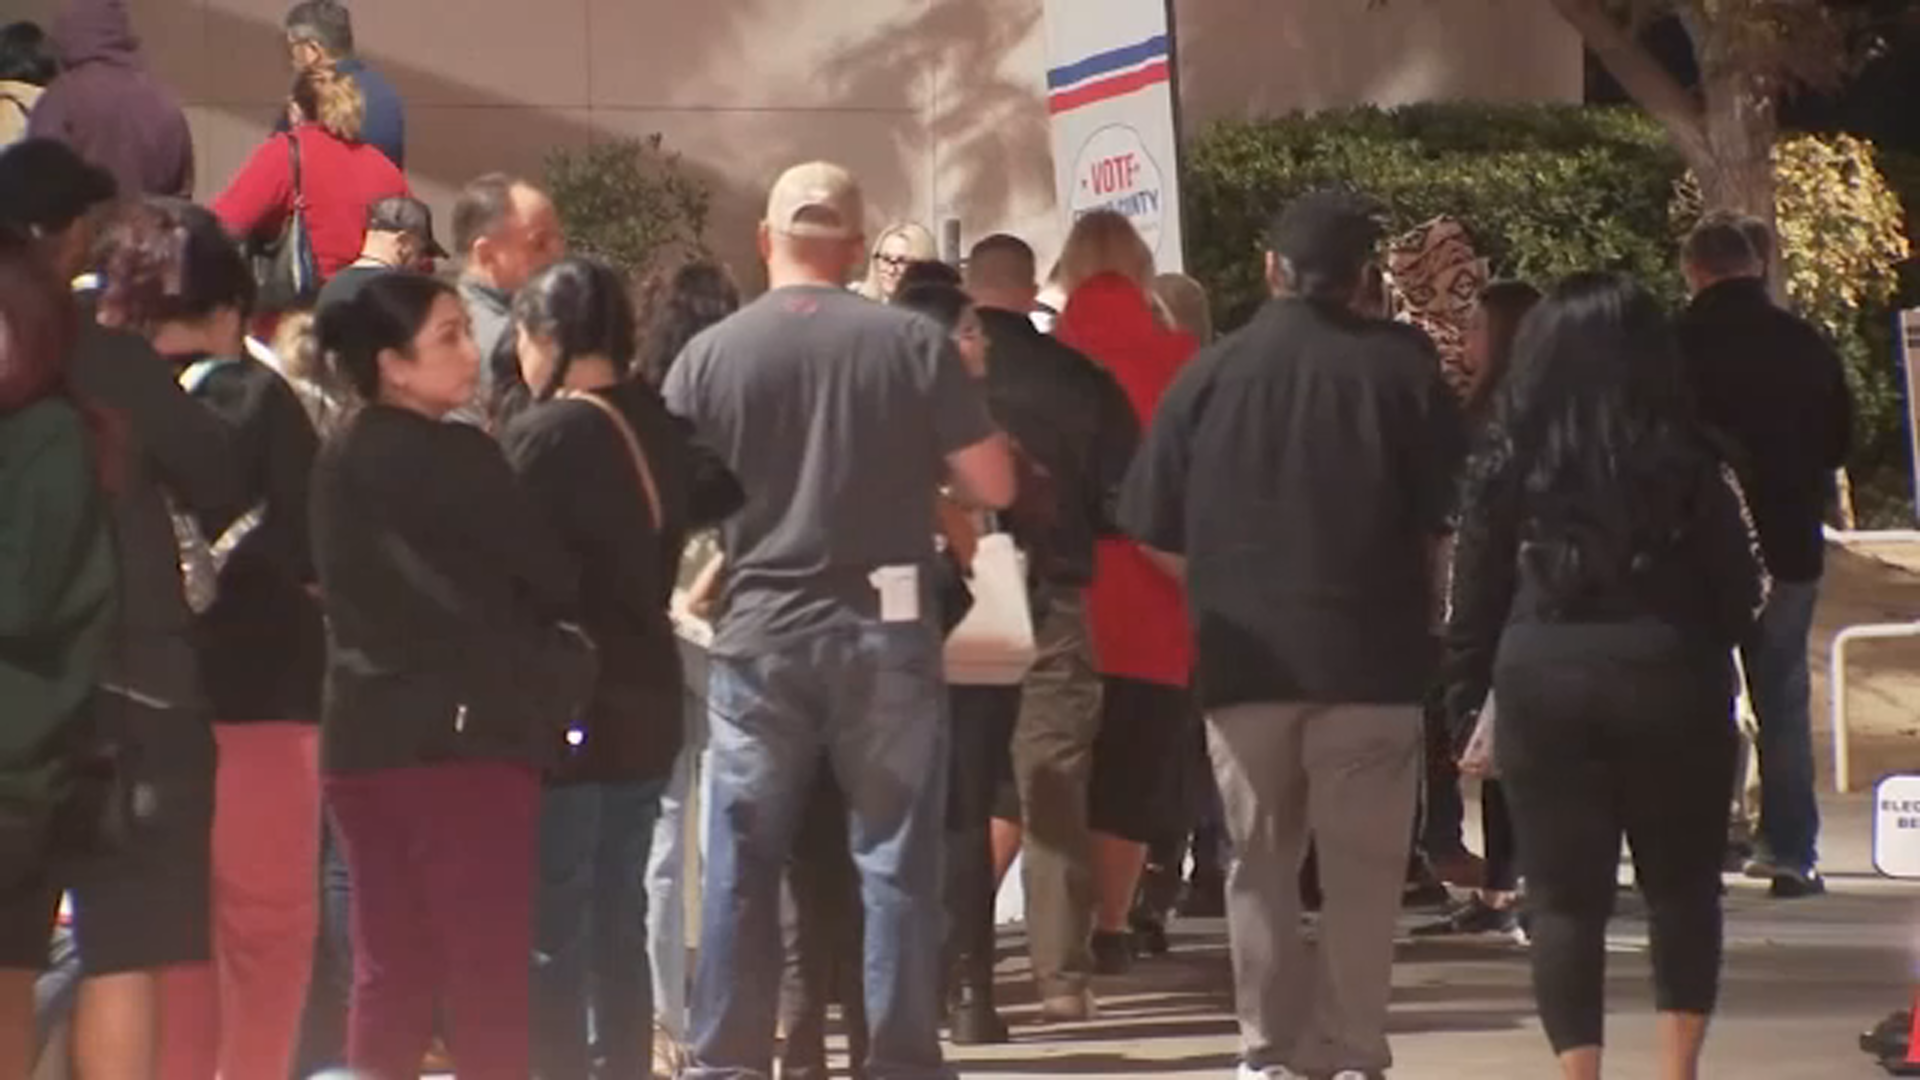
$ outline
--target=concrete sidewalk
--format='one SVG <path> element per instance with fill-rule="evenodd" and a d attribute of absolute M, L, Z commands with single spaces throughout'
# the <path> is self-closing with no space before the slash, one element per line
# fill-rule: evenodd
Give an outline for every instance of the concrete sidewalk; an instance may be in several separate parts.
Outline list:
<path fill-rule="evenodd" d="M 1760 886 L 1730 879 L 1728 944 L 1723 1004 L 1704 1073 L 1753 1080 L 1849 1080 L 1883 1075 L 1854 1046 L 1858 1032 L 1905 1001 L 1914 975 L 1916 928 L 1920 928 L 1920 887 L 1875 879 L 1870 868 L 1870 803 L 1860 796 L 1825 801 L 1830 897 L 1790 903 L 1770 901 Z M 1104 1013 L 1094 1024 L 1039 1027 L 1017 927 L 1003 937 L 1002 991 L 1017 1041 L 1006 1047 L 953 1049 L 961 1074 L 1014 1080 L 1058 1076 L 1155 1076 L 1228 1080 L 1238 1056 L 1223 922 L 1187 921 L 1174 926 L 1174 954 L 1140 964 L 1132 975 L 1098 982 Z M 1475 1080 L 1556 1075 L 1534 1012 L 1525 951 L 1507 942 L 1402 942 L 1392 1022 L 1398 1080 Z M 1645 923 L 1635 896 L 1624 892 L 1610 943 L 1610 1076 L 1652 1076 L 1653 1013 Z"/>

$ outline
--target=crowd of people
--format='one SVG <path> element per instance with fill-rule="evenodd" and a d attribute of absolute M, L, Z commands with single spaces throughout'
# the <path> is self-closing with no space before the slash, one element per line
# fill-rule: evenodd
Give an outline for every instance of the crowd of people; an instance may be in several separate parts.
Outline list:
<path fill-rule="evenodd" d="M 1272 300 L 1219 341 L 1199 283 L 1166 273 L 1125 216 L 1081 215 L 1046 273 L 1028 242 L 993 234 L 949 267 L 916 223 L 871 232 L 859 180 L 824 161 L 795 166 L 773 183 L 757 237 L 768 289 L 747 302 L 726 266 L 675 254 L 638 281 L 568 249 L 559 210 L 533 181 L 490 173 L 461 190 L 446 248 L 406 179 L 403 102 L 361 58 L 339 0 L 303 0 L 285 21 L 293 85 L 277 129 L 203 208 L 179 106 L 141 65 L 122 0 L 69 0 L 50 37 L 22 24 L 0 31 L 0 361 L 0 610 L 7 624 L 0 740 L 0 1070 L 41 1059 L 33 990 L 54 938 L 72 945 L 71 1073 L 115 1080 L 417 1075 L 433 1060 L 477 1080 L 650 1076 L 658 1066 L 693 1080 L 826 1077 L 828 1012 L 838 1005 L 857 1077 L 927 1080 L 953 1075 L 940 1046 L 1008 1040 L 996 997 L 996 894 L 1018 861 L 1040 1024 L 1095 1018 L 1097 983 L 1165 950 L 1175 910 L 1227 917 L 1244 1077 L 1369 1080 L 1393 1065 L 1385 1032 L 1399 916 L 1411 897 L 1463 895 L 1415 936 L 1494 934 L 1528 945 L 1545 1033 L 1568 1080 L 1601 1075 L 1605 946 L 1626 841 L 1650 915 L 1663 1078 L 1694 1077 L 1717 991 L 1740 671 L 1760 719 L 1763 812 L 1746 870 L 1784 899 L 1820 893 L 1806 655 L 1829 484 L 1849 445 L 1848 391 L 1832 348 L 1770 296 L 1771 234 L 1755 220 L 1709 215 L 1680 252 L 1693 303 L 1671 318 L 1641 285 L 1604 272 L 1480 291 L 1450 381 L 1432 335 L 1394 319 L 1377 208 L 1355 193 L 1315 192 L 1284 207 L 1261 242 Z M 946 641 L 978 601 L 976 558 L 995 537 L 1018 548 L 1033 649 L 1017 681 L 951 674 Z M 1481 781 L 1485 858 L 1457 851 L 1463 773 Z M 275 275 L 292 233 L 311 246 L 313 280 L 289 292 Z M 699 848 L 700 940 L 686 940 L 688 838 Z"/>

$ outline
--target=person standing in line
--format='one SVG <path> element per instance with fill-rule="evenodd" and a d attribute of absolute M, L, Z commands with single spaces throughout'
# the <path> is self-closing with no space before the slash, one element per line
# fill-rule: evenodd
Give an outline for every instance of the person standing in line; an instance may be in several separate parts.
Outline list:
<path fill-rule="evenodd" d="M 103 275 L 124 285 L 151 275 L 150 297 L 128 300 L 119 312 L 126 325 L 140 331 L 189 392 L 230 428 L 233 459 L 246 487 L 232 505 L 202 518 L 204 534 L 228 549 L 211 606 L 199 614 L 194 630 L 199 667 L 212 708 L 217 752 L 213 829 L 213 964 L 172 967 L 162 974 L 161 1080 L 201 1080 L 213 1076 L 287 1076 L 310 967 L 317 916 L 316 878 L 320 811 L 316 729 L 325 646 L 306 535 L 307 482 L 318 440 L 294 391 L 269 367 L 247 356 L 242 342 L 255 288 L 251 270 L 216 218 L 201 207 L 169 201 L 122 210 L 100 243 Z"/>
<path fill-rule="evenodd" d="M 69 767 L 83 745 L 87 708 L 111 644 L 116 612 L 116 567 L 106 499 L 118 479 L 109 474 L 118 458 L 110 431 L 71 390 L 68 369 L 80 323 L 66 282 L 35 254 L 25 233 L 0 227 L 0 492 L 4 492 L 4 539 L 0 547 L 0 630 L 12 645 L 0 667 L 0 697 L 7 702 L 7 720 L 0 749 L 0 777 L 11 794 L 0 822 L 0 935 L 0 1071 L 9 1076 L 32 1076 L 36 1055 L 36 982 L 47 963 L 59 905 L 59 860 L 72 854 L 61 849 L 54 824 L 62 803 L 56 789 L 60 770 Z"/>
<path fill-rule="evenodd" d="M 1044 729 L 1084 730 L 1099 689 L 1085 650 L 1084 590 L 1093 582 L 1097 539 L 1112 532 L 1112 502 L 1139 440 L 1139 423 L 1114 375 L 1083 354 L 1036 329 L 1031 319 L 1038 293 L 1036 258 L 1025 241 L 998 234 L 977 242 L 967 258 L 965 280 L 988 344 L 985 375 L 990 411 L 1047 480 L 1043 490 L 1023 491 L 1007 524 L 1032 567 L 1031 601 L 1041 636 L 1041 659 L 1014 693 L 988 688 L 955 689 L 955 795 L 949 892 L 959 993 L 951 1030 L 955 1043 L 1003 1041 L 1005 1029 L 993 1009 L 994 907 L 997 879 L 990 829 L 999 827 L 1009 857 L 1021 815 L 1012 748 L 1023 724 L 1037 749 Z M 1029 891 L 1029 926 L 1034 929 L 1036 955 L 1059 957 L 1064 947 L 1042 945 L 1038 929 L 1045 903 L 1035 906 Z"/>
<path fill-rule="evenodd" d="M 850 837 L 866 915 L 864 955 L 872 1080 L 946 1080 L 938 1039 L 940 968 L 940 884 L 948 734 L 931 572 L 936 490 L 949 478 L 963 498 L 993 508 L 1011 503 L 1015 485 L 1011 454 L 946 334 L 928 319 L 868 302 L 841 285 L 865 255 L 861 189 L 843 168 L 818 162 L 790 168 L 774 185 L 758 238 L 772 290 L 690 344 L 667 378 L 666 399 L 726 461 L 748 492 L 747 508 L 722 528 L 726 573 L 711 666 L 712 808 L 689 1080 L 720 1080 L 771 1073 L 779 978 L 779 887 L 798 819 L 824 754 L 847 799 Z"/>
<path fill-rule="evenodd" d="M 355 261 L 363 248 L 369 209 L 376 201 L 410 194 L 405 176 L 375 149 L 361 140 L 365 102 L 354 80 L 324 67 L 298 74 L 290 94 L 290 111 L 300 119 L 290 132 L 272 136 L 254 151 L 211 206 L 232 234 L 239 238 L 278 237 L 296 208 L 303 208 L 320 277 L 324 281 Z M 297 187 L 292 155 L 300 157 Z"/>
<path fill-rule="evenodd" d="M 1458 742 L 1464 744 L 1491 686 L 1497 700 L 1495 755 L 1513 814 L 1531 918 L 1535 997 L 1566 1080 L 1596 1080 L 1601 1075 L 1607 926 L 1616 898 L 1622 836 L 1632 849 L 1636 879 L 1650 913 L 1661 1078 L 1693 1080 L 1716 999 L 1722 948 L 1721 874 L 1734 760 L 1732 651 L 1767 602 L 1768 581 L 1740 486 L 1693 411 L 1677 344 L 1656 300 L 1636 285 L 1611 275 L 1586 273 L 1561 282 L 1521 327 L 1513 372 L 1498 396 L 1493 428 L 1469 467 L 1456 550 L 1446 648 L 1446 695 Z"/>
<path fill-rule="evenodd" d="M 416 1077 L 432 1036 L 436 1002 L 444 1003 L 462 1080 L 523 1080 L 531 1074 L 530 985 L 541 770 L 553 764 L 591 679 L 591 660 L 557 628 L 578 604 L 578 578 L 571 557 L 487 435 L 443 418 L 472 397 L 480 361 L 455 289 L 424 276 L 394 272 L 318 317 L 318 343 L 365 404 L 323 448 L 312 477 L 313 550 L 328 620 L 329 651 L 322 725 L 323 792 L 351 877 L 355 978 L 349 1025 L 348 1067 L 382 1077 Z"/>
<path fill-rule="evenodd" d="M 677 641 L 683 663 L 683 742 L 661 802 L 647 869 L 648 955 L 652 966 L 655 1013 L 660 1031 L 670 1043 L 663 1058 L 657 1047 L 656 1058 L 680 1067 L 688 1040 L 687 993 L 688 989 L 685 879 L 688 860 L 689 813 L 706 744 L 706 692 L 704 651 L 682 639 Z M 701 332 L 732 314 L 741 305 L 738 288 L 725 266 L 710 261 L 694 260 L 652 273 L 638 290 L 639 351 L 634 364 L 637 377 L 659 390 L 687 343 Z M 676 579 L 676 588 L 690 588 L 714 556 L 710 529 L 687 542 Z"/>
<path fill-rule="evenodd" d="M 1748 489 L 1774 590 L 1756 628 L 1740 644 L 1751 700 L 1759 725 L 1761 812 L 1755 855 L 1745 868 L 1749 876 L 1770 881 L 1774 898 L 1790 899 L 1822 894 L 1826 885 L 1817 871 L 1819 819 L 1812 737 L 1808 646 L 1824 561 L 1823 517 L 1851 442 L 1852 405 L 1840 356 L 1813 326 L 1773 303 L 1765 283 L 1766 259 L 1754 250 L 1739 220 L 1718 217 L 1703 222 L 1686 241 L 1681 261 L 1694 298 L 1676 325 L 1693 395 L 1704 421 L 1731 441 L 1735 462 Z"/>
<path fill-rule="evenodd" d="M 148 303 L 162 284 L 152 275 L 122 275 L 119 281 L 77 292 L 83 322 L 69 372 L 73 389 L 125 433 L 116 467 L 123 479 L 111 504 L 120 583 L 119 621 L 91 713 L 98 739 L 123 743 L 134 766 L 129 779 L 145 787 L 148 816 L 140 821 L 141 843 L 82 858 L 69 870 L 76 933 L 88 941 L 74 1024 L 74 1064 L 79 1074 L 143 1080 L 154 1075 L 159 1027 L 158 973 L 178 965 L 206 964 L 210 958 L 214 745 L 208 706 L 192 640 L 193 620 L 185 596 L 173 513 L 216 516 L 241 501 L 241 480 L 225 423 L 190 398 L 142 335 L 125 328 L 127 310 Z M 39 255 L 63 282 L 90 270 L 100 213 L 116 193 L 112 177 L 57 141 L 30 139 L 0 154 L 0 222 L 29 232 Z"/>
<path fill-rule="evenodd" d="M 195 177 L 192 135 L 177 98 L 147 68 L 131 26 L 126 0 L 66 0 L 53 23 L 53 35 L 64 71 L 38 100 L 28 121 L 27 137 L 51 138 L 70 145 L 83 159 L 111 173 L 121 194 L 192 197 Z"/>
<path fill-rule="evenodd" d="M 566 255 L 566 241 L 555 206 L 545 193 L 526 181 L 495 172 L 470 181 L 455 202 L 451 219 L 455 252 L 463 261 L 458 287 L 481 358 L 481 370 L 474 400 L 452 413 L 452 420 L 483 426 L 495 397 L 492 362 L 510 328 L 513 297 L 533 276 Z"/>
<path fill-rule="evenodd" d="M 28 124 L 35 105 L 59 73 L 59 63 L 51 42 L 40 26 L 30 21 L 18 21 L 0 28 L 0 150 L 27 137 Z"/>
<path fill-rule="evenodd" d="M 1189 363 L 1163 399 L 1122 494 L 1119 521 L 1157 563 L 1185 574 L 1212 755 L 1235 854 L 1226 897 L 1245 1078 L 1309 1076 L 1353 1080 L 1382 1076 L 1391 1063 L 1386 1027 L 1395 927 L 1421 765 L 1421 702 L 1431 678 L 1435 548 L 1447 525 L 1462 434 L 1458 413 L 1430 342 L 1416 330 L 1357 313 L 1381 232 L 1368 204 L 1349 194 L 1322 192 L 1299 197 L 1279 215 L 1268 237 L 1267 276 L 1275 296 L 1248 324 Z M 1298 874 L 1310 832 L 1318 841 L 1326 897 L 1316 965 L 1300 935 Z"/>
<path fill-rule="evenodd" d="M 362 247 L 358 258 L 335 273 L 320 291 L 315 301 L 316 310 L 351 298 L 367 280 L 390 271 L 403 270 L 432 275 L 440 261 L 449 255 L 435 238 L 431 208 L 413 196 L 401 195 L 379 199 L 367 208 Z"/>
<path fill-rule="evenodd" d="M 875 242 L 869 259 L 865 278 L 857 285 L 857 291 L 868 299 L 883 303 L 889 303 L 902 285 L 907 268 L 916 263 L 937 261 L 938 255 L 934 237 L 925 226 L 908 221 L 892 224 L 882 231 Z"/>
<path fill-rule="evenodd" d="M 1180 761 L 1191 719 L 1192 640 L 1180 581 L 1152 562 L 1127 536 L 1109 535 L 1098 544 L 1096 574 L 1088 596 L 1088 617 L 1101 684 L 1100 708 L 1088 733 L 1084 796 L 1094 872 L 1096 905 L 1091 946 L 1095 972 L 1124 974 L 1134 960 L 1130 917 L 1150 842 L 1165 821 L 1179 818 Z M 1065 343 L 1084 352 L 1116 377 L 1144 429 L 1165 391 L 1198 346 L 1194 339 L 1166 325 L 1154 305 L 1152 252 L 1124 215 L 1100 210 L 1079 218 L 1066 241 L 1056 274 L 1067 297 L 1054 332 Z"/>
<path fill-rule="evenodd" d="M 582 624 L 600 651 L 601 670 L 592 701 L 569 737 L 569 750 L 549 776 L 543 799 L 535 967 L 535 1073 L 543 1080 L 584 1080 L 591 1075 L 642 1076 L 651 1073 L 653 1020 L 644 877 L 660 799 L 680 746 L 682 689 L 679 656 L 667 610 L 687 530 L 716 524 L 744 501 L 736 481 L 690 441 L 688 426 L 670 415 L 653 386 L 628 378 L 638 342 L 634 313 L 620 274 L 601 262 L 571 256 L 542 271 L 519 293 L 514 310 L 518 365 L 534 405 L 511 421 L 500 437 L 509 460 L 582 568 Z"/>
<path fill-rule="evenodd" d="M 342 0 L 304 0 L 290 7 L 284 23 L 288 53 L 296 76 L 325 68 L 354 79 L 366 103 L 361 140 L 379 150 L 396 169 L 405 169 L 405 118 L 403 101 L 391 82 L 357 56 L 350 11 Z M 290 124 L 284 116 L 275 131 L 285 132 Z"/>
<path fill-rule="evenodd" d="M 1519 912 L 1519 883 L 1515 837 L 1509 804 L 1499 780 L 1489 775 L 1482 780 L 1481 793 L 1484 868 L 1479 885 L 1465 902 L 1455 905 L 1443 918 L 1413 929 L 1414 937 L 1433 937 L 1480 934 L 1503 934 L 1524 940 L 1525 932 Z M 1494 402 L 1511 371 L 1513 351 L 1521 322 L 1542 298 L 1539 290 L 1522 281 L 1495 281 L 1482 292 L 1465 329 L 1464 356 L 1468 380 L 1463 410 L 1475 445 L 1492 433 Z M 1451 730 L 1444 752 L 1453 755 Z"/>
<path fill-rule="evenodd" d="M 1162 955 L 1171 949 L 1165 923 L 1177 906 L 1183 916 L 1224 918 L 1224 866 L 1228 859 L 1219 793 L 1208 759 L 1204 726 L 1195 708 L 1189 730 L 1188 765 L 1179 771 L 1178 817 L 1157 823 L 1155 839 L 1149 843 L 1146 862 L 1129 921 L 1138 953 Z M 1202 348 L 1216 340 L 1210 297 L 1201 283 L 1184 273 L 1161 273 L 1155 277 L 1152 292 L 1171 319 L 1172 328 L 1188 335 Z M 1193 858 L 1192 874 L 1182 885 L 1182 868 L 1190 852 Z"/>

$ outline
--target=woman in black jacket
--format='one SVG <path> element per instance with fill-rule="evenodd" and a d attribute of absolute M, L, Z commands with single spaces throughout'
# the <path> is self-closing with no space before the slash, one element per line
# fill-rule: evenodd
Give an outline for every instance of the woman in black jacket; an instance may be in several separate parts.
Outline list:
<path fill-rule="evenodd" d="M 651 1075 L 653 1002 L 647 949 L 645 872 L 662 794 L 682 743 L 682 673 L 668 608 L 688 530 L 710 525 L 738 509 L 744 496 L 725 466 L 693 446 L 687 426 L 670 414 L 653 386 L 630 377 L 636 342 L 635 314 L 618 272 L 595 260 L 568 257 L 534 277 L 516 296 L 512 342 L 527 407 L 504 427 L 501 445 L 582 571 L 581 622 L 600 649 L 601 672 L 588 707 L 569 733 L 567 754 L 550 773 L 542 805 L 535 983 L 535 1067 L 542 1080 L 587 1080 L 595 1056 L 614 1077 Z M 597 1019 L 598 1047 L 588 1048 L 589 1010 Z"/>
<path fill-rule="evenodd" d="M 214 798 L 212 918 L 215 964 L 170 966 L 163 975 L 162 1079 L 287 1074 L 308 978 L 317 919 L 316 861 L 320 811 L 316 736 L 325 638 L 315 600 L 307 523 L 308 483 L 318 441 L 296 394 L 275 371 L 247 355 L 243 339 L 254 296 L 252 270 L 213 214 L 193 204 L 167 200 L 125 209 L 104 238 L 102 259 L 117 282 L 148 272 L 162 283 L 143 299 L 112 292 L 118 310 L 177 372 L 180 384 L 225 423 L 242 488 L 223 510 L 200 517 L 216 561 L 215 592 L 193 627 L 200 674 L 212 707 L 218 756 Z"/>
<path fill-rule="evenodd" d="M 1717 994 L 1722 935 L 1720 875 L 1734 757 L 1731 650 L 1759 611 L 1768 589 L 1741 491 L 1691 412 L 1672 332 L 1654 301 L 1641 289 L 1612 275 L 1580 275 L 1563 282 L 1527 319 L 1489 431 L 1470 468 L 1455 563 L 1448 645 L 1448 703 L 1461 737 L 1493 686 L 1499 703 L 1496 758 L 1514 815 L 1522 873 L 1529 885 L 1536 996 L 1549 1039 L 1569 1080 L 1599 1077 L 1604 1013 L 1604 935 L 1615 895 L 1620 840 L 1627 836 L 1650 915 L 1663 1078 L 1693 1077 Z"/>
<path fill-rule="evenodd" d="M 528 965 L 541 772 L 553 764 L 591 681 L 591 668 L 555 625 L 574 612 L 579 587 L 573 561 L 486 434 L 442 419 L 472 397 L 480 362 L 464 309 L 452 287 L 421 276 L 396 272 L 371 282 L 353 299 L 323 311 L 317 326 L 320 347 L 366 404 L 322 452 L 312 481 L 314 552 L 331 634 L 322 738 L 325 796 L 352 874 L 356 975 L 349 1027 L 349 1066 L 376 1076 L 416 1076 L 431 1035 L 436 998 L 445 1003 L 462 1080 L 524 1080 L 531 1073 Z"/>

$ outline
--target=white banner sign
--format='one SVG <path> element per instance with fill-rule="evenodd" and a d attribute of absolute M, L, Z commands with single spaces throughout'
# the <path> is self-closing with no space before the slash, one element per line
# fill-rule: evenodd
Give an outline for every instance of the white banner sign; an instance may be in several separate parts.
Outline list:
<path fill-rule="evenodd" d="M 1092 209 L 1112 209 L 1128 216 L 1154 251 L 1161 272 L 1183 269 L 1172 49 L 1166 0 L 1046 0 L 1049 102 L 1058 200 L 1069 224 Z"/>
<path fill-rule="evenodd" d="M 1920 880 L 1920 776 L 1896 775 L 1884 779 L 1876 789 L 1873 846 L 1874 865 L 1879 872 L 1887 877 L 1908 880 Z"/>

